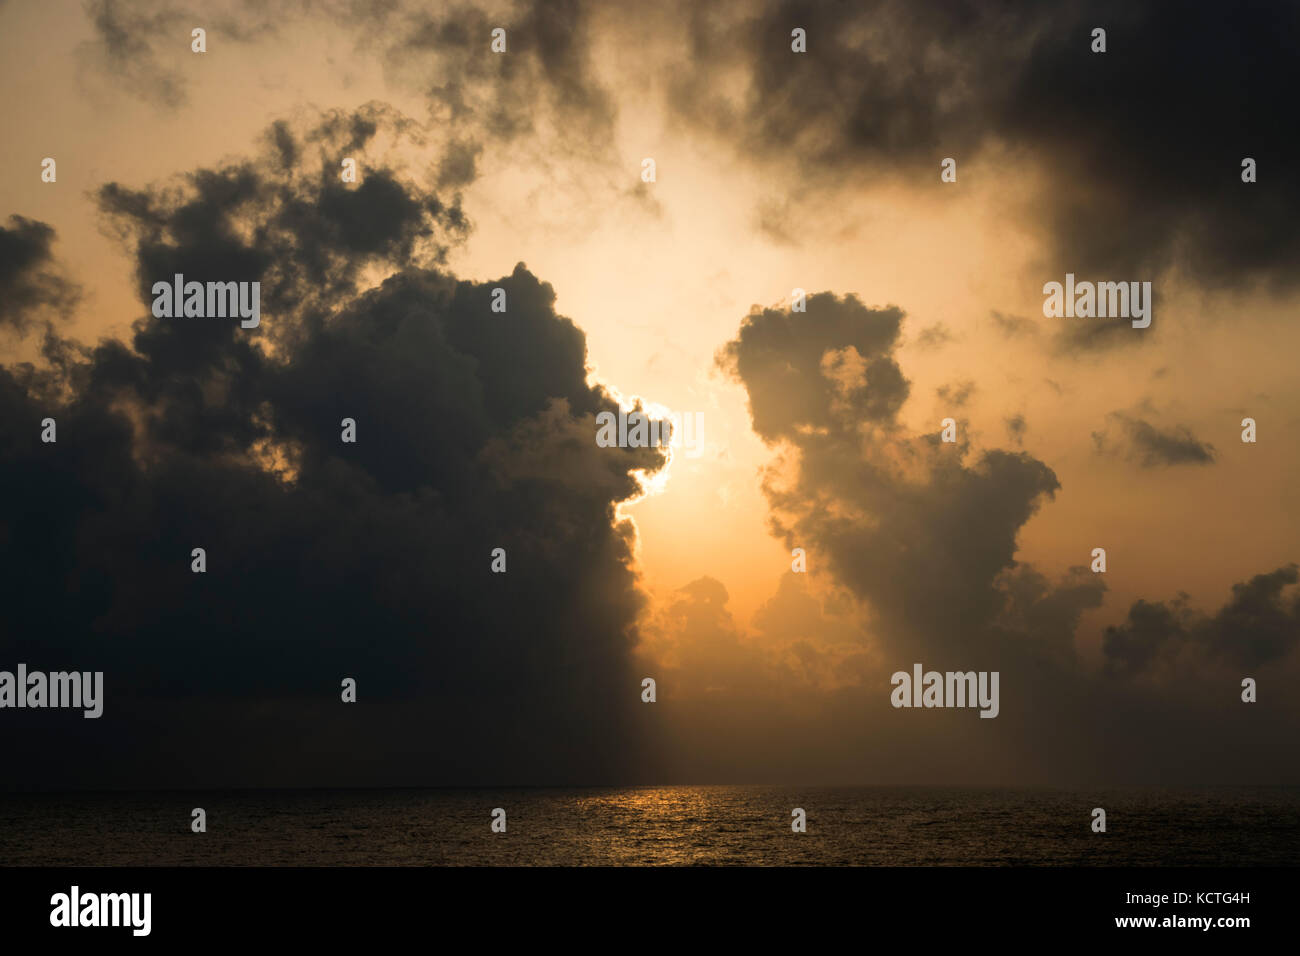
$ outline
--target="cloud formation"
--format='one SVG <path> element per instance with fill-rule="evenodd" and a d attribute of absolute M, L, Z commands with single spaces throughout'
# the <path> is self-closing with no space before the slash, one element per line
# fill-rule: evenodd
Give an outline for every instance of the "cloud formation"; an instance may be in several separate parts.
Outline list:
<path fill-rule="evenodd" d="M 746 387 L 755 429 L 764 440 L 787 449 L 786 457 L 765 476 L 764 490 L 773 508 L 773 529 L 791 546 L 811 546 L 839 580 L 883 615 L 886 640 L 910 643 L 917 650 L 971 650 L 993 625 L 1008 599 L 997 584 L 1003 574 L 1015 572 L 1016 534 L 1044 500 L 1052 498 L 1059 485 L 1051 469 L 1030 455 L 993 449 L 975 454 L 964 437 L 956 444 L 941 443 L 937 434 L 910 435 L 896 417 L 910 390 L 894 355 L 904 314 L 898 308 L 868 309 L 856 297 L 810 296 L 805 314 L 770 309 L 750 314 L 718 358 Z M 827 357 L 851 355 L 857 377 L 832 376 Z M 963 405 L 969 384 L 946 394 L 956 407 Z M 1099 583 L 1084 604 L 1100 602 Z"/>
<path fill-rule="evenodd" d="M 447 783 L 622 779 L 641 766 L 634 719 L 639 680 L 629 667 L 642 599 L 632 558 L 633 530 L 614 507 L 641 490 L 636 473 L 663 467 L 661 450 L 597 447 L 595 415 L 619 408 L 607 392 L 588 384 L 584 334 L 554 310 L 555 292 L 524 267 L 486 284 L 458 280 L 437 265 L 467 227 L 460 210 L 372 157 L 359 184 L 344 186 L 330 157 L 355 136 L 362 148 L 376 129 L 392 132 L 393 117 L 367 110 L 330 115 L 310 131 L 274 126 L 261 154 L 144 189 L 109 183 L 98 192 L 102 211 L 134 252 L 141 302 L 154 281 L 182 272 L 188 280 L 261 281 L 263 323 L 254 331 L 217 318 L 138 319 L 130 343 L 107 338 L 89 350 L 64 342 L 67 359 L 36 381 L 23 368 L 0 367 L 0 494 L 25 506 L 0 520 L 7 552 L 22 556 L 0 586 L 0 657 L 11 663 L 105 671 L 106 715 L 91 728 L 29 719 L 16 756 L 32 780 L 78 784 Z M 22 288 L 43 265 L 49 227 L 20 221 L 1 272 Z M 343 677 L 358 681 L 358 704 L 339 702 Z M 56 418 L 58 443 L 42 444 L 39 421 Z M 206 549 L 207 573 L 191 573 L 191 549 Z M 506 549 L 507 573 L 489 571 L 494 548 Z M 343 418 L 356 420 L 357 443 L 341 442 Z M 192 742 L 162 759 L 172 734 Z M 507 295 L 507 312 L 490 309 L 496 287 Z M 377 268 L 389 277 L 373 288 L 362 277 Z"/>
<path fill-rule="evenodd" d="M 1090 780 L 1187 779 L 1187 753 L 1166 744 L 1171 727 L 1196 726 L 1198 748 L 1242 721 L 1232 707 L 1241 666 L 1270 666 L 1276 683 L 1294 663 L 1299 630 L 1293 565 L 1234 586 L 1233 599 L 1210 618 L 1194 614 L 1182 600 L 1171 605 L 1135 601 L 1125 624 L 1105 632 L 1103 669 L 1089 668 L 1079 654 L 1079 627 L 1085 613 L 1102 606 L 1106 577 L 1080 565 L 1054 577 L 1017 558 L 1018 538 L 1027 521 L 1060 490 L 1054 470 L 1027 452 L 974 448 L 960 419 L 956 444 L 907 430 L 898 416 L 911 390 L 895 360 L 903 314 L 897 307 L 869 308 L 854 296 L 809 296 L 807 314 L 772 309 L 752 311 L 717 359 L 746 389 L 755 430 L 775 456 L 763 479 L 772 532 L 788 546 L 806 548 L 810 563 L 827 571 L 831 590 L 845 589 L 860 605 L 862 636 L 848 683 L 783 678 L 785 688 L 817 684 L 817 694 L 769 695 L 767 728 L 791 747 L 807 746 L 796 764 L 824 768 L 854 752 L 882 779 L 914 780 L 916 768 L 940 766 L 975 779 L 1059 780 L 1084 772 Z M 1002 676 L 1003 709 L 995 728 L 976 732 L 956 718 L 900 718 L 887 707 L 888 673 L 919 662 L 938 670 L 998 670 Z M 1257 737 L 1237 746 L 1237 764 L 1267 755 L 1280 737 Z M 1023 417 L 1007 420 L 1013 442 L 1024 433 Z M 981 754 L 983 770 L 964 767 L 971 747 Z M 1166 658 L 1181 661 L 1181 672 L 1155 665 Z M 888 727 L 890 745 L 872 734 L 872 728 Z M 1150 454 L 1178 454 L 1156 441 Z M 810 660 L 827 649 L 812 638 Z M 1141 674 L 1141 686 L 1122 677 Z"/>
<path fill-rule="evenodd" d="M 1119 433 L 1117 438 L 1109 428 L 1092 433 L 1095 449 L 1100 454 L 1120 455 L 1144 468 L 1151 468 L 1189 464 L 1196 465 L 1209 465 L 1217 461 L 1214 445 L 1198 440 L 1188 427 L 1180 425 L 1169 428 L 1160 428 L 1139 417 L 1115 410 L 1106 417 Z"/>
<path fill-rule="evenodd" d="M 913 185 L 938 181 L 940 159 L 955 156 L 961 166 L 988 159 L 1006 168 L 1029 167 L 1043 176 L 1043 187 L 1023 204 L 1049 244 L 1043 265 L 1048 275 L 1064 273 L 1142 278 L 1176 264 L 1206 286 L 1238 287 L 1257 280 L 1293 290 L 1300 272 L 1300 239 L 1291 224 L 1300 205 L 1300 185 L 1283 171 L 1300 148 L 1300 131 L 1276 121 L 1276 90 L 1293 88 L 1299 76 L 1292 51 L 1300 40 L 1300 13 L 1293 6 L 1253 1 L 1229 10 L 1217 3 L 987 3 L 959 0 L 922 4 L 891 0 L 852 5 L 814 0 L 731 1 L 682 11 L 684 60 L 670 83 L 669 100 L 679 119 L 758 162 L 781 168 L 798 189 L 840 190 L 848 182 L 887 177 Z M 1261 173 L 1253 185 L 1240 179 L 1243 157 L 1255 158 Z M 807 54 L 791 53 L 791 30 L 806 30 Z M 1107 52 L 1092 53 L 1092 30 L 1107 30 Z"/>
<path fill-rule="evenodd" d="M 1254 668 L 1277 661 L 1289 654 L 1300 641 L 1300 591 L 1292 590 L 1300 579 L 1300 569 L 1291 564 L 1233 585 L 1231 599 L 1213 615 L 1205 615 L 1190 608 L 1185 594 L 1169 602 L 1136 601 L 1123 624 L 1106 628 L 1104 648 L 1108 670 L 1121 674 L 1159 673 L 1187 664 L 1188 657 L 1208 656 L 1241 668 Z"/>
<path fill-rule="evenodd" d="M 0 328 L 21 335 L 27 334 L 36 323 L 68 314 L 80 298 L 80 289 L 53 267 L 52 245 L 55 231 L 47 224 L 16 215 L 10 217 L 8 226 L 0 226 Z"/>
<path fill-rule="evenodd" d="M 97 0 L 87 8 L 95 33 L 85 57 L 105 78 L 166 107 L 185 101 L 183 77 L 159 53 L 183 40 L 187 24 L 205 21 L 218 42 L 248 43 L 292 34 L 315 18 L 355 37 L 357 53 L 378 59 L 388 79 L 423 95 L 433 124 L 455 125 L 462 149 L 445 160 L 444 186 L 464 176 L 483 141 L 515 144 L 536 136 L 548 155 L 609 165 L 623 85 L 597 57 L 599 39 L 672 65 L 670 75 L 636 89 L 637 97 L 659 97 L 674 121 L 768 172 L 781 172 L 786 193 L 765 196 L 753 219 L 767 236 L 790 243 L 793 200 L 864 183 L 937 184 L 940 159 L 954 156 L 963 169 L 985 162 L 1024 173 L 1025 194 L 1014 214 L 1042 238 L 1044 273 L 1148 279 L 1175 265 L 1203 286 L 1239 288 L 1258 282 L 1290 292 L 1300 274 L 1300 238 L 1291 225 L 1300 206 L 1300 184 L 1284 173 L 1300 145 L 1294 124 L 1278 123 L 1275 91 L 1293 88 L 1300 75 L 1289 52 L 1300 44 L 1300 13 L 1290 5 L 1252 0 L 1229 11 L 1213 2 L 1131 4 L 1122 1 L 996 4 L 959 0 L 917 5 L 906 0 L 846 4 L 823 0 L 738 0 L 647 9 L 638 4 L 515 2 L 490 11 L 468 4 L 434 10 L 421 3 L 333 1 L 286 9 Z M 1138 338 L 1113 336 L 1107 322 L 1078 328 L 1079 348 L 1102 348 Z M 506 29 L 508 53 L 491 53 L 492 29 Z M 797 27 L 807 34 L 807 53 L 791 52 L 791 32 Z M 1091 51 L 1096 27 L 1107 30 L 1107 52 Z M 1257 162 L 1257 182 L 1242 183 L 1242 161 Z"/>

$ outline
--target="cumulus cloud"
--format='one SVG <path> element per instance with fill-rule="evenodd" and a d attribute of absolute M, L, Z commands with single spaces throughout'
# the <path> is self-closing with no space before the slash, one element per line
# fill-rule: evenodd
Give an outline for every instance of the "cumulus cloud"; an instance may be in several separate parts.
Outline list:
<path fill-rule="evenodd" d="M 1018 445 L 1023 444 L 1023 439 L 1028 427 L 1027 422 L 1023 414 L 1019 413 L 1004 418 L 1004 422 L 1010 439 Z"/>
<path fill-rule="evenodd" d="M 1231 599 L 1212 616 L 1192 610 L 1185 594 L 1169 602 L 1136 601 L 1123 623 L 1106 629 L 1104 648 L 1109 670 L 1126 675 L 1166 672 L 1189 659 L 1212 658 L 1243 668 L 1254 668 L 1285 658 L 1300 641 L 1300 591 L 1293 589 L 1300 579 L 1300 569 L 1293 563 L 1233 585 Z"/>
<path fill-rule="evenodd" d="M 1231 732 L 1238 715 L 1229 713 L 1242 664 L 1289 666 L 1297 636 L 1294 566 L 1235 586 L 1233 600 L 1212 618 L 1197 618 L 1180 605 L 1135 603 L 1126 624 L 1106 631 L 1103 669 L 1090 668 L 1079 653 L 1080 623 L 1104 601 L 1105 578 L 1080 565 L 1052 575 L 1018 558 L 1018 537 L 1028 521 L 1060 488 L 1052 468 L 1024 451 L 975 448 L 962 430 L 955 445 L 905 428 L 899 416 L 911 389 L 895 359 L 903 313 L 895 307 L 867 308 L 855 297 L 810 296 L 806 315 L 772 309 L 750 313 L 718 360 L 746 389 L 755 431 L 772 447 L 773 459 L 763 478 L 772 532 L 790 546 L 799 545 L 860 608 L 858 654 L 843 657 L 845 683 L 822 683 L 820 694 L 771 694 L 764 699 L 764 731 L 800 753 L 782 756 L 806 774 L 850 759 L 874 779 L 912 780 L 928 766 L 986 781 L 1072 779 L 1185 779 L 1192 750 L 1167 745 L 1174 726 L 1197 727 L 1196 749 Z M 1004 703 L 996 727 L 975 731 L 958 716 L 901 718 L 888 707 L 888 674 L 918 662 L 937 670 L 998 670 Z M 1272 737 L 1237 745 L 1237 762 L 1266 758 Z M 1191 664 L 1180 682 L 1152 663 L 1167 656 Z M 815 666 L 829 648 L 813 636 L 804 654 Z M 1013 441 L 1024 433 L 1024 417 L 1007 421 Z M 1140 687 L 1120 675 L 1136 671 L 1154 677 Z M 842 358 L 848 352 L 862 374 L 846 377 Z M 713 711 L 700 701 L 696 718 L 707 724 Z M 972 747 L 980 754 L 981 768 L 965 766 Z M 799 688 L 794 672 L 787 672 L 781 686 Z M 781 629 L 797 635 L 797 616 Z M 866 728 L 887 729 L 887 741 Z"/>
<path fill-rule="evenodd" d="M 937 435 L 910 435 L 896 418 L 911 389 L 894 357 L 904 314 L 898 308 L 870 309 L 854 297 L 810 296 L 806 314 L 769 310 L 750 314 L 718 358 L 747 389 L 754 428 L 768 443 L 780 443 L 789 453 L 766 477 L 764 489 L 773 508 L 773 528 L 792 546 L 810 541 L 833 574 L 885 618 L 886 639 L 932 649 L 972 648 L 985 635 L 1005 602 L 994 581 L 1015 567 L 1016 536 L 1023 525 L 1059 487 L 1052 469 L 1027 454 L 994 449 L 975 453 L 965 440 L 955 445 L 939 442 Z M 851 391 L 838 387 L 822 357 L 852 348 L 864 373 Z M 960 407 L 974 386 L 967 382 L 941 395 Z"/>
<path fill-rule="evenodd" d="M 584 334 L 554 309 L 555 292 L 521 263 L 509 274 L 485 283 L 457 280 L 440 262 L 468 228 L 459 209 L 373 158 L 358 186 L 343 186 L 329 157 L 357 130 L 390 129 L 389 117 L 329 115 L 311 131 L 274 127 L 262 154 L 143 189 L 110 183 L 97 194 L 104 214 L 133 251 L 142 303 L 152 282 L 178 272 L 193 280 L 262 281 L 262 324 L 254 330 L 216 318 L 138 319 L 129 342 L 107 339 L 88 349 L 66 343 L 64 364 L 44 370 L 62 389 L 39 389 L 21 367 L 0 366 L 0 493 L 24 507 L 0 517 L 0 537 L 17 560 L 0 585 L 0 657 L 36 668 L 104 670 L 107 702 L 97 727 L 64 728 L 31 711 L 16 754 L 31 778 L 84 784 L 421 783 L 623 779 L 642 765 L 631 708 L 639 703 L 631 656 L 643 601 L 633 563 L 633 527 L 614 512 L 665 459 L 662 450 L 597 447 L 595 415 L 619 407 L 606 391 L 588 384 Z M 11 253 L 49 240 L 47 226 L 19 223 L 28 245 L 8 243 L 1 273 L 28 283 L 43 257 Z M 358 680 L 358 704 L 338 700 L 344 676 Z M 191 548 L 207 549 L 207 573 L 190 573 Z M 39 421 L 57 419 L 58 443 L 42 444 Z M 339 441 L 345 416 L 357 422 L 356 444 Z M 491 573 L 491 551 L 507 552 L 507 573 Z M 495 287 L 507 293 L 507 312 L 490 309 Z M 363 278 L 368 269 L 389 275 L 375 287 Z"/>

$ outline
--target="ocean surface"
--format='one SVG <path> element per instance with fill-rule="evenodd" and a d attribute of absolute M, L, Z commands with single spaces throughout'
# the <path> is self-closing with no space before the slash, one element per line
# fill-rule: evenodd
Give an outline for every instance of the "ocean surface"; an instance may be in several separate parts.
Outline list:
<path fill-rule="evenodd" d="M 795 788 L 744 786 L 555 789 L 242 791 L 0 795 L 0 865 L 260 865 L 328 866 L 391 865 L 797 865 L 936 866 L 1296 865 L 1300 860 L 1300 788 L 1219 788 L 1188 790 L 1051 791 L 902 787 Z M 799 806 L 807 811 L 807 833 L 791 832 L 791 810 Z M 207 833 L 190 832 L 193 807 L 207 810 Z M 1106 809 L 1107 833 L 1091 832 L 1092 808 Z M 490 831 L 491 812 L 506 809 L 507 832 Z"/>

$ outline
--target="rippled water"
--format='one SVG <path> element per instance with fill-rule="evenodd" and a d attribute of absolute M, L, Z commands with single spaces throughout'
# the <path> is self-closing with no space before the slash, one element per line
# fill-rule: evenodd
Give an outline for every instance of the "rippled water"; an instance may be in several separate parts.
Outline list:
<path fill-rule="evenodd" d="M 608 865 L 641 864 L 838 865 L 1295 865 L 1300 859 L 1300 791 L 1295 788 L 1094 791 L 1084 792 L 931 788 L 794 788 L 709 786 L 609 789 L 270 791 L 0 796 L 0 863 L 7 865 Z M 208 833 L 190 833 L 190 810 L 197 805 L 207 810 Z M 1091 833 L 1091 809 L 1100 805 L 1107 811 L 1107 833 Z M 507 833 L 492 834 L 489 815 L 496 806 L 507 811 Z M 791 809 L 807 810 L 807 834 L 791 833 Z"/>

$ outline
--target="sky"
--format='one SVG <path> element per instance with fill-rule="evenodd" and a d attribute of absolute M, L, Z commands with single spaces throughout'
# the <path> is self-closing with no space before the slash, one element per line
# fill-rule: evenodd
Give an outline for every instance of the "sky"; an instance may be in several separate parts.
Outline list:
<path fill-rule="evenodd" d="M 9 788 L 687 783 L 1295 784 L 1300 576 L 1300 386 L 1294 373 L 1300 291 L 1296 125 L 1288 121 L 1300 13 L 1279 4 L 690 3 L 100 2 L 0 3 L 5 136 L 0 147 L 0 447 L 6 577 L 0 588 L 0 668 L 104 670 L 105 716 L 5 710 L 22 773 Z M 150 287 L 174 275 L 262 283 L 262 324 L 152 317 Z M 891 707 L 891 674 L 925 668 L 1000 672 L 1001 713 Z M 1044 315 L 1044 283 L 1151 281 L 1152 323 Z M 636 406 L 700 418 L 698 448 L 601 448 L 595 416 Z M 191 573 L 191 548 L 206 548 L 208 571 Z M 341 418 L 357 421 L 357 443 L 340 442 Z M 357 680 L 357 703 L 339 700 L 343 677 Z M 342 159 L 357 159 L 358 183 L 341 181 Z M 57 443 L 39 440 L 46 416 L 57 420 Z"/>

